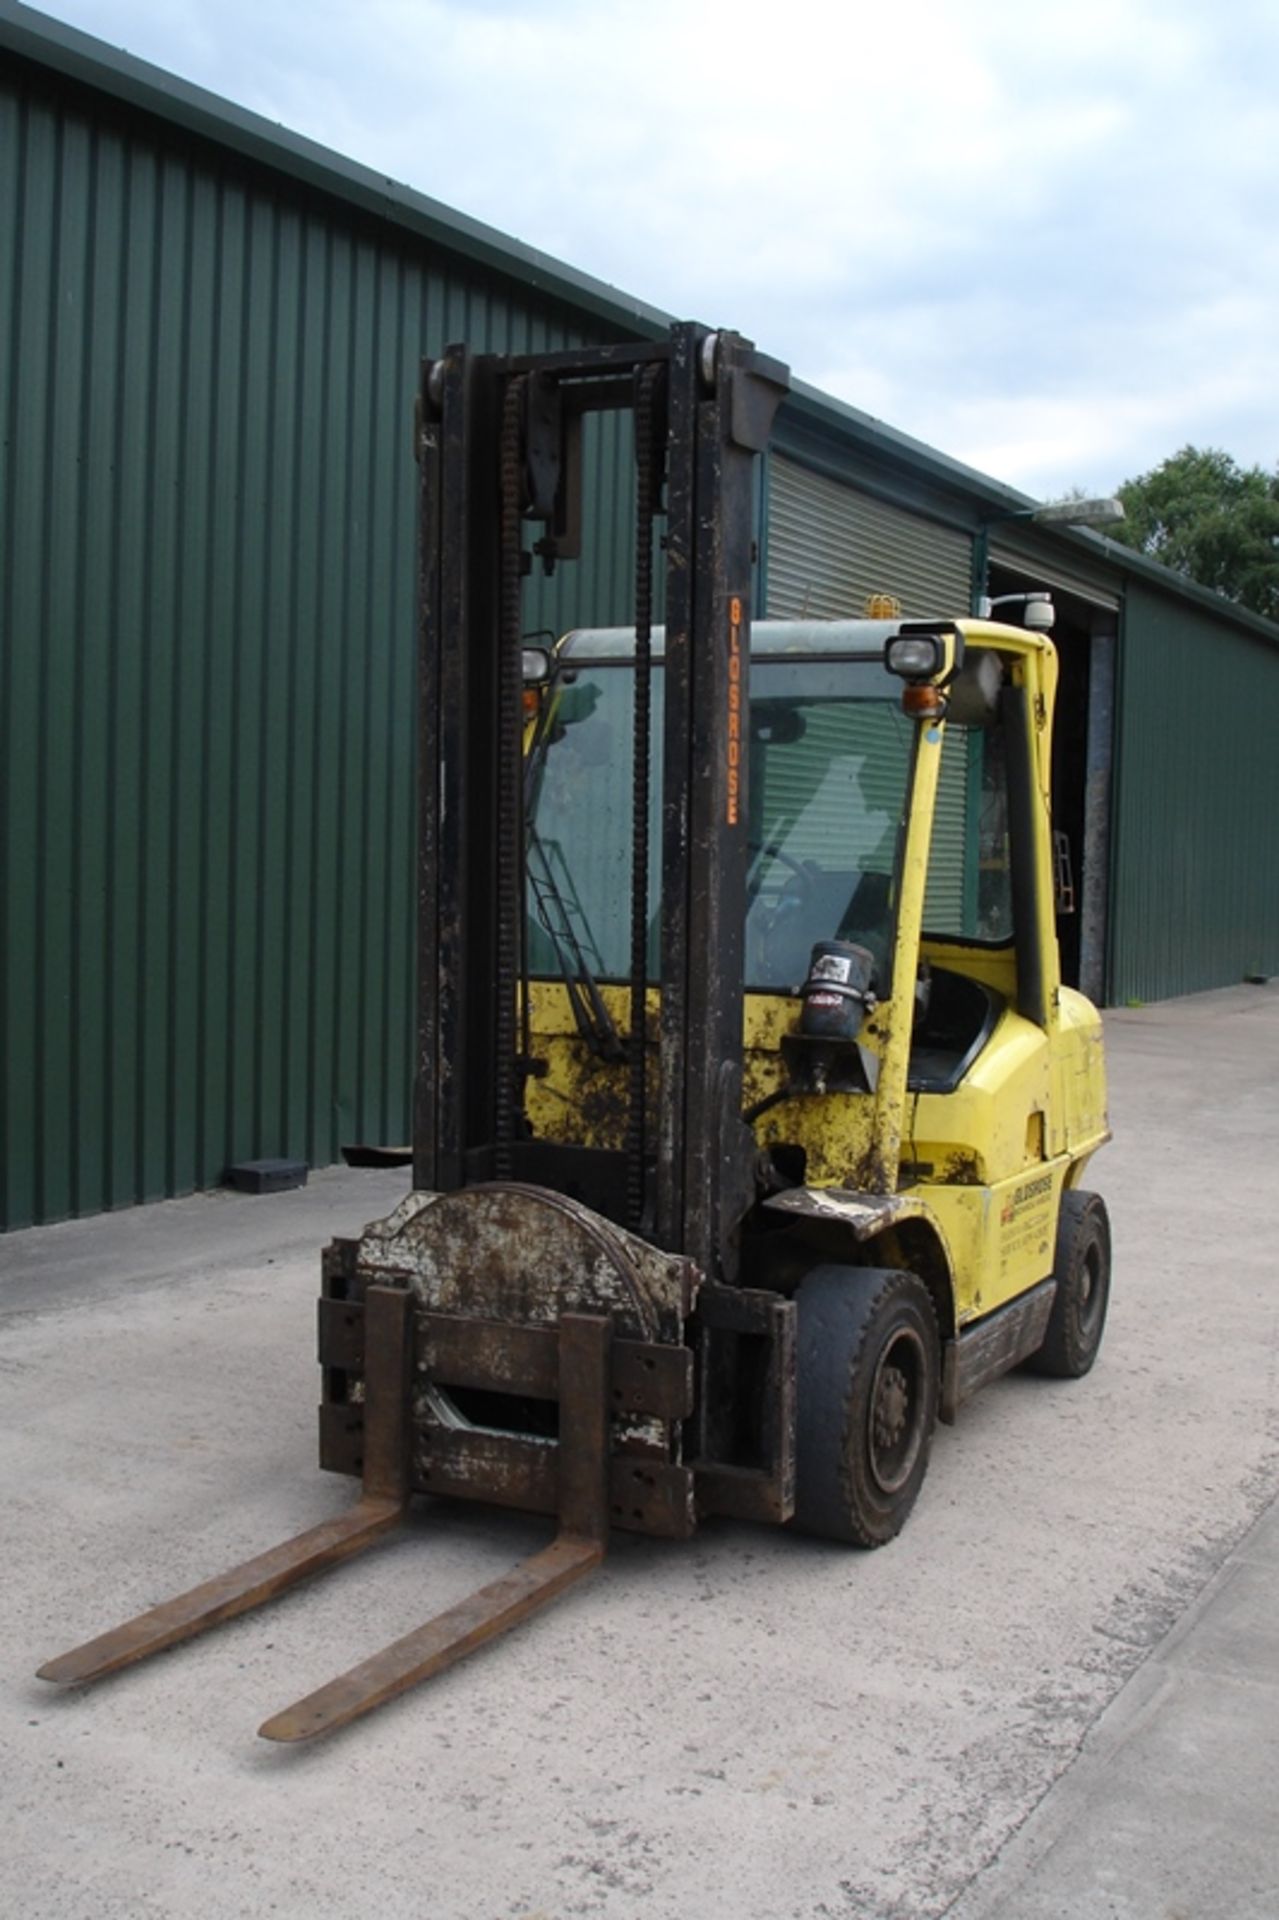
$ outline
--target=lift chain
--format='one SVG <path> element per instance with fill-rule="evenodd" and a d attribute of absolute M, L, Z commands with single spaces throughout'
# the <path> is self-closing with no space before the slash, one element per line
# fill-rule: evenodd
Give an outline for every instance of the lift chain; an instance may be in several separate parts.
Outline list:
<path fill-rule="evenodd" d="M 652 616 L 653 598 L 653 518 L 658 509 L 663 465 L 663 449 L 655 445 L 660 383 L 666 373 L 663 364 L 652 363 L 640 372 L 635 411 L 636 457 L 636 574 L 635 597 L 636 640 L 633 721 L 632 857 L 628 1119 L 626 1145 L 628 1222 L 634 1230 L 644 1225 L 645 1167 L 647 1152 L 647 1033 L 646 1004 L 647 990 Z"/>
<path fill-rule="evenodd" d="M 516 1099 L 516 984 L 520 969 L 523 903 L 522 816 L 522 686 L 521 657 L 522 519 L 524 503 L 522 428 L 527 375 L 510 379 L 504 394 L 500 447 L 501 511 L 498 724 L 497 869 L 495 948 L 496 1007 L 495 1012 L 496 1059 L 499 1064 L 495 1089 L 494 1172 L 498 1180 L 511 1178 Z"/>

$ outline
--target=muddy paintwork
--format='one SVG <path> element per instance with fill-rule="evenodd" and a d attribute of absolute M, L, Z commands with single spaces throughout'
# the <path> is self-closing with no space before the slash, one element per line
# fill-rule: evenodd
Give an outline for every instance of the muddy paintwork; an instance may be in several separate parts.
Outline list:
<path fill-rule="evenodd" d="M 799 1188 L 772 1196 L 764 1205 L 770 1213 L 834 1223 L 844 1228 L 859 1242 L 868 1240 L 908 1219 L 927 1219 L 930 1212 L 924 1199 L 906 1194 L 883 1195 L 829 1188 L 823 1189 Z"/>
<path fill-rule="evenodd" d="M 945 721 L 917 723 L 916 755 L 903 850 L 892 992 L 869 1011 L 858 1038 L 879 1063 L 873 1091 L 817 1092 L 796 1088 L 762 1112 L 753 1129 L 760 1148 L 802 1155 L 803 1186 L 766 1202 L 804 1224 L 847 1231 L 850 1260 L 879 1239 L 884 1254 L 902 1255 L 901 1229 L 909 1220 L 915 1249 L 927 1235 L 947 1289 L 943 1324 L 966 1326 L 1036 1285 L 1049 1272 L 1061 1193 L 1079 1181 L 1092 1153 L 1109 1138 L 1100 1016 L 1085 998 L 1061 985 L 1053 912 L 1049 757 L 1058 663 L 1050 641 L 1039 634 L 978 621 L 960 621 L 966 642 L 999 651 L 1009 684 L 1024 691 L 1030 725 L 1034 929 L 1042 960 L 1043 1020 L 1019 1012 L 1018 962 L 1014 946 L 986 947 L 923 939 L 923 901 Z M 527 1112 L 536 1133 L 580 1145 L 620 1145 L 624 1100 L 623 1070 L 594 1059 L 575 1033 L 564 990 L 556 981 L 537 981 L 531 987 L 532 1026 L 545 1071 L 527 1087 Z M 908 1084 L 917 960 L 965 974 L 998 994 L 1004 1006 L 991 1034 L 953 1091 L 913 1092 Z M 798 1027 L 798 994 L 747 994 L 743 1022 L 743 1105 L 748 1110 L 788 1089 L 782 1041 Z M 625 1024 L 620 988 L 601 988 L 621 1027 Z M 658 1016 L 655 993 L 646 1008 L 651 1032 Z"/>
<path fill-rule="evenodd" d="M 404 1277 L 422 1306 L 439 1313 L 526 1326 L 553 1324 L 563 1312 L 611 1312 L 617 1337 L 657 1341 L 679 1341 L 695 1300 L 697 1273 L 688 1260 L 664 1253 L 567 1196 L 516 1183 L 494 1183 L 447 1194 L 412 1192 L 387 1220 L 369 1226 L 359 1243 L 358 1268 L 367 1285 L 383 1274 Z"/>
<path fill-rule="evenodd" d="M 529 1009 L 538 1067 L 525 1086 L 525 1113 L 534 1136 L 567 1145 L 622 1149 L 626 1134 L 629 1086 L 627 1061 L 602 1059 L 579 1035 L 566 988 L 560 981 L 534 980 L 529 985 Z M 658 1031 L 660 995 L 652 988 L 646 999 L 646 1079 L 649 1108 L 655 1112 L 660 1086 Z M 618 1031 L 626 1031 L 629 1018 L 629 989 L 614 983 L 599 983 L 599 996 Z"/>

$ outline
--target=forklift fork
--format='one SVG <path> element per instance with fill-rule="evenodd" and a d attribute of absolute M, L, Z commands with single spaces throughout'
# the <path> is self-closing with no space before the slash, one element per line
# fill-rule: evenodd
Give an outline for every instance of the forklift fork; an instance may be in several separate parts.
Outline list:
<path fill-rule="evenodd" d="M 502 1577 L 270 1719 L 258 1731 L 272 1741 L 299 1742 L 336 1729 L 442 1670 L 536 1612 L 601 1563 L 607 1548 L 609 1520 L 609 1403 L 611 1319 L 606 1316 L 564 1314 L 557 1325 L 560 1417 L 557 1490 L 558 1532 L 553 1542 Z M 349 1510 L 45 1664 L 37 1676 L 61 1685 L 85 1684 L 137 1662 L 263 1604 L 303 1579 L 358 1553 L 405 1520 L 411 1495 L 413 1296 L 405 1287 L 368 1288 L 362 1496 Z"/>

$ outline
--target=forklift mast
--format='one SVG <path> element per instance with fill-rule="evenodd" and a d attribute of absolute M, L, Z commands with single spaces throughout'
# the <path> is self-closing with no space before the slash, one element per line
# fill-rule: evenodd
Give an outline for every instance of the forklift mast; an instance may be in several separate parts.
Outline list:
<path fill-rule="evenodd" d="M 512 1178 L 567 1193 L 718 1279 L 733 1279 L 730 1231 L 751 1200 L 753 1143 L 742 1119 L 743 932 L 747 857 L 747 729 L 753 541 L 753 469 L 788 383 L 787 370 L 736 335 L 683 323 L 663 342 L 524 356 L 479 355 L 458 344 L 424 365 L 416 418 L 420 500 L 418 1020 L 414 1115 L 414 1188 L 442 1192 Z M 522 1084 L 533 1071 L 527 1017 L 521 585 L 533 566 L 571 565 L 581 550 L 582 419 L 605 411 L 633 416 L 636 475 L 631 923 L 625 1144 L 620 1150 L 575 1148 L 530 1137 L 523 1117 Z M 660 848 L 649 847 L 652 628 L 660 619 L 666 630 Z M 658 861 L 661 880 L 659 1097 L 646 1077 L 649 870 Z M 654 527 L 664 520 L 665 607 L 654 616 Z"/>

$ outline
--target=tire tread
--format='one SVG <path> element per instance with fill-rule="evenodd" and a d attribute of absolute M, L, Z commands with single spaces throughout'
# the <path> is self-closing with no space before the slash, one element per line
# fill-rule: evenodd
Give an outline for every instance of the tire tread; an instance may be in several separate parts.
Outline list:
<path fill-rule="evenodd" d="M 935 1422 L 940 1366 L 940 1342 L 933 1300 L 919 1277 L 894 1269 L 863 1269 L 824 1265 L 811 1271 L 800 1288 L 796 1525 L 812 1534 L 868 1549 L 883 1545 L 900 1530 L 923 1481 Z M 921 1317 L 930 1367 L 932 1408 L 918 1466 L 907 1494 L 868 1518 L 857 1490 L 854 1458 L 847 1441 L 853 1400 L 882 1311 L 895 1295 L 904 1297 Z"/>

